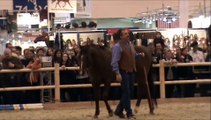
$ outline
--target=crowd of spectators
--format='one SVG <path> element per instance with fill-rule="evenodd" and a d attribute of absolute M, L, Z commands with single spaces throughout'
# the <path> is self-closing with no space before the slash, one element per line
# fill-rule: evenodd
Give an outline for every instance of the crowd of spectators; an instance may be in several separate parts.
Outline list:
<path fill-rule="evenodd" d="M 205 49 L 199 47 L 198 42 L 199 41 L 195 36 L 195 40 L 188 40 L 192 42 L 191 43 L 183 46 L 182 49 L 180 46 L 176 45 L 173 46 L 173 49 L 171 49 L 166 45 L 162 36 L 161 33 L 158 32 L 155 38 L 154 37 L 154 42 L 148 45 L 152 52 L 153 59 L 153 63 L 157 64 L 161 60 L 168 61 L 173 63 L 175 62 L 180 63 L 201 62 L 211 62 L 210 48 L 211 48 L 209 44 Z M 211 78 L 210 74 L 208 73 L 211 69 L 207 66 L 199 67 L 180 67 L 170 66 L 165 68 L 165 76 L 166 80 L 193 80 L 199 78 Z M 167 85 L 166 94 L 167 97 L 191 97 L 195 96 L 195 93 L 197 89 L 202 89 L 204 90 L 203 95 L 207 95 L 210 89 L 210 84 L 206 85 L 191 84 L 188 84 L 184 85 Z M 159 79 L 158 74 L 159 76 L 159 71 L 155 67 L 154 74 L 154 79 L 157 80 Z M 202 72 L 196 73 L 197 72 L 195 72 L 197 70 Z"/>
<path fill-rule="evenodd" d="M 14 46 L 10 43 L 7 43 L 3 55 L 0 56 L 0 63 L 1 69 L 11 69 L 15 70 L 25 68 L 34 69 L 38 69 L 44 67 L 54 67 L 55 63 L 58 63 L 62 69 L 60 72 L 60 84 L 64 85 L 65 84 L 72 84 L 89 83 L 87 76 L 81 77 L 82 76 L 79 71 L 66 70 L 66 67 L 70 67 L 79 66 L 79 62 L 77 57 L 80 51 L 79 47 L 74 41 L 73 44 L 71 42 L 71 49 L 57 49 L 45 47 L 41 47 L 35 48 L 31 47 L 23 50 L 23 55 L 22 50 L 20 46 Z M 31 71 L 33 72 L 19 73 L 0 73 L 0 88 L 9 87 L 33 86 L 37 86 L 43 84 L 43 85 L 50 84 L 54 84 L 54 77 L 51 71 L 49 80 L 49 75 L 44 72 L 39 72 Z M 45 94 L 41 94 L 41 90 L 25 90 L 21 91 L 6 91 L 0 92 L 0 104 L 8 104 L 29 103 L 36 103 L 41 102 L 41 96 Z M 88 91 L 91 89 L 87 89 L 61 89 L 61 101 L 81 101 L 91 99 L 91 95 L 85 93 L 84 91 Z M 52 97 L 55 95 L 51 96 Z"/>

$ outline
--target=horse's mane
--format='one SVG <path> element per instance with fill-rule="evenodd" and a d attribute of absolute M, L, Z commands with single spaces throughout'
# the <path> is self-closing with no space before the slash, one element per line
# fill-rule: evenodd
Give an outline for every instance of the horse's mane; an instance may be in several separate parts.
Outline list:
<path fill-rule="evenodd" d="M 87 45 L 82 47 L 81 52 L 81 53 L 84 57 L 83 61 L 86 65 L 86 67 L 94 67 L 99 69 L 99 70 L 106 67 L 106 65 L 110 65 L 111 59 L 111 51 L 105 47 L 99 46 L 100 45 L 90 44 L 92 45 Z"/>
<path fill-rule="evenodd" d="M 88 72 L 89 76 L 93 78 L 93 77 L 98 78 L 103 78 L 99 81 L 97 82 L 102 83 L 103 83 L 107 81 L 108 79 L 110 81 L 114 80 L 114 72 L 112 72 L 111 61 L 111 56 L 112 58 L 111 52 L 108 48 L 97 46 L 99 45 L 87 45 L 82 47 L 81 50 L 83 64 L 82 67 L 83 70 L 88 70 Z M 94 79 L 89 79 L 92 80 Z M 106 78 L 107 80 L 105 80 Z"/>

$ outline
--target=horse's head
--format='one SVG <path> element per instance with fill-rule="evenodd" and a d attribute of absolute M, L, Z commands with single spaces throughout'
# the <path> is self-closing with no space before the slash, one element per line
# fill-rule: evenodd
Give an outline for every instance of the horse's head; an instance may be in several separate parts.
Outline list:
<path fill-rule="evenodd" d="M 80 50 L 78 57 L 77 55 L 78 59 L 78 63 L 79 62 L 82 73 L 84 73 L 87 69 L 89 66 L 89 53 L 90 45 L 80 46 L 79 44 Z"/>

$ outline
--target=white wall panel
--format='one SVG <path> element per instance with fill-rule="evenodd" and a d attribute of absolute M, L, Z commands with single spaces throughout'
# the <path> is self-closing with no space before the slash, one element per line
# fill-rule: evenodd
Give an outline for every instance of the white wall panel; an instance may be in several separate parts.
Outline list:
<path fill-rule="evenodd" d="M 147 7 L 150 10 L 155 9 L 162 8 L 162 4 L 163 2 L 165 6 L 169 6 L 178 7 L 179 1 L 180 0 L 93 0 L 92 3 L 92 17 L 95 18 L 106 18 L 123 17 L 136 17 L 137 13 L 147 11 Z"/>
<path fill-rule="evenodd" d="M 5 10 L 3 9 L 9 10 L 13 10 L 13 0 L 0 0 L 0 10 Z"/>

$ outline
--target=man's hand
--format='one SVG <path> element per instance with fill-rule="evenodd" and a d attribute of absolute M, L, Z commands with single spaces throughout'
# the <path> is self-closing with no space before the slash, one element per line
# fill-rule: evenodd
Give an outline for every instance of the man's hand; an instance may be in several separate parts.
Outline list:
<path fill-rule="evenodd" d="M 14 68 L 15 66 L 13 63 L 9 62 L 8 64 L 10 68 Z"/>
<path fill-rule="evenodd" d="M 116 73 L 116 80 L 117 82 L 121 82 L 122 81 L 122 77 L 120 73 Z"/>
<path fill-rule="evenodd" d="M 64 65 L 62 65 L 61 68 L 62 70 L 66 70 L 66 66 Z"/>

